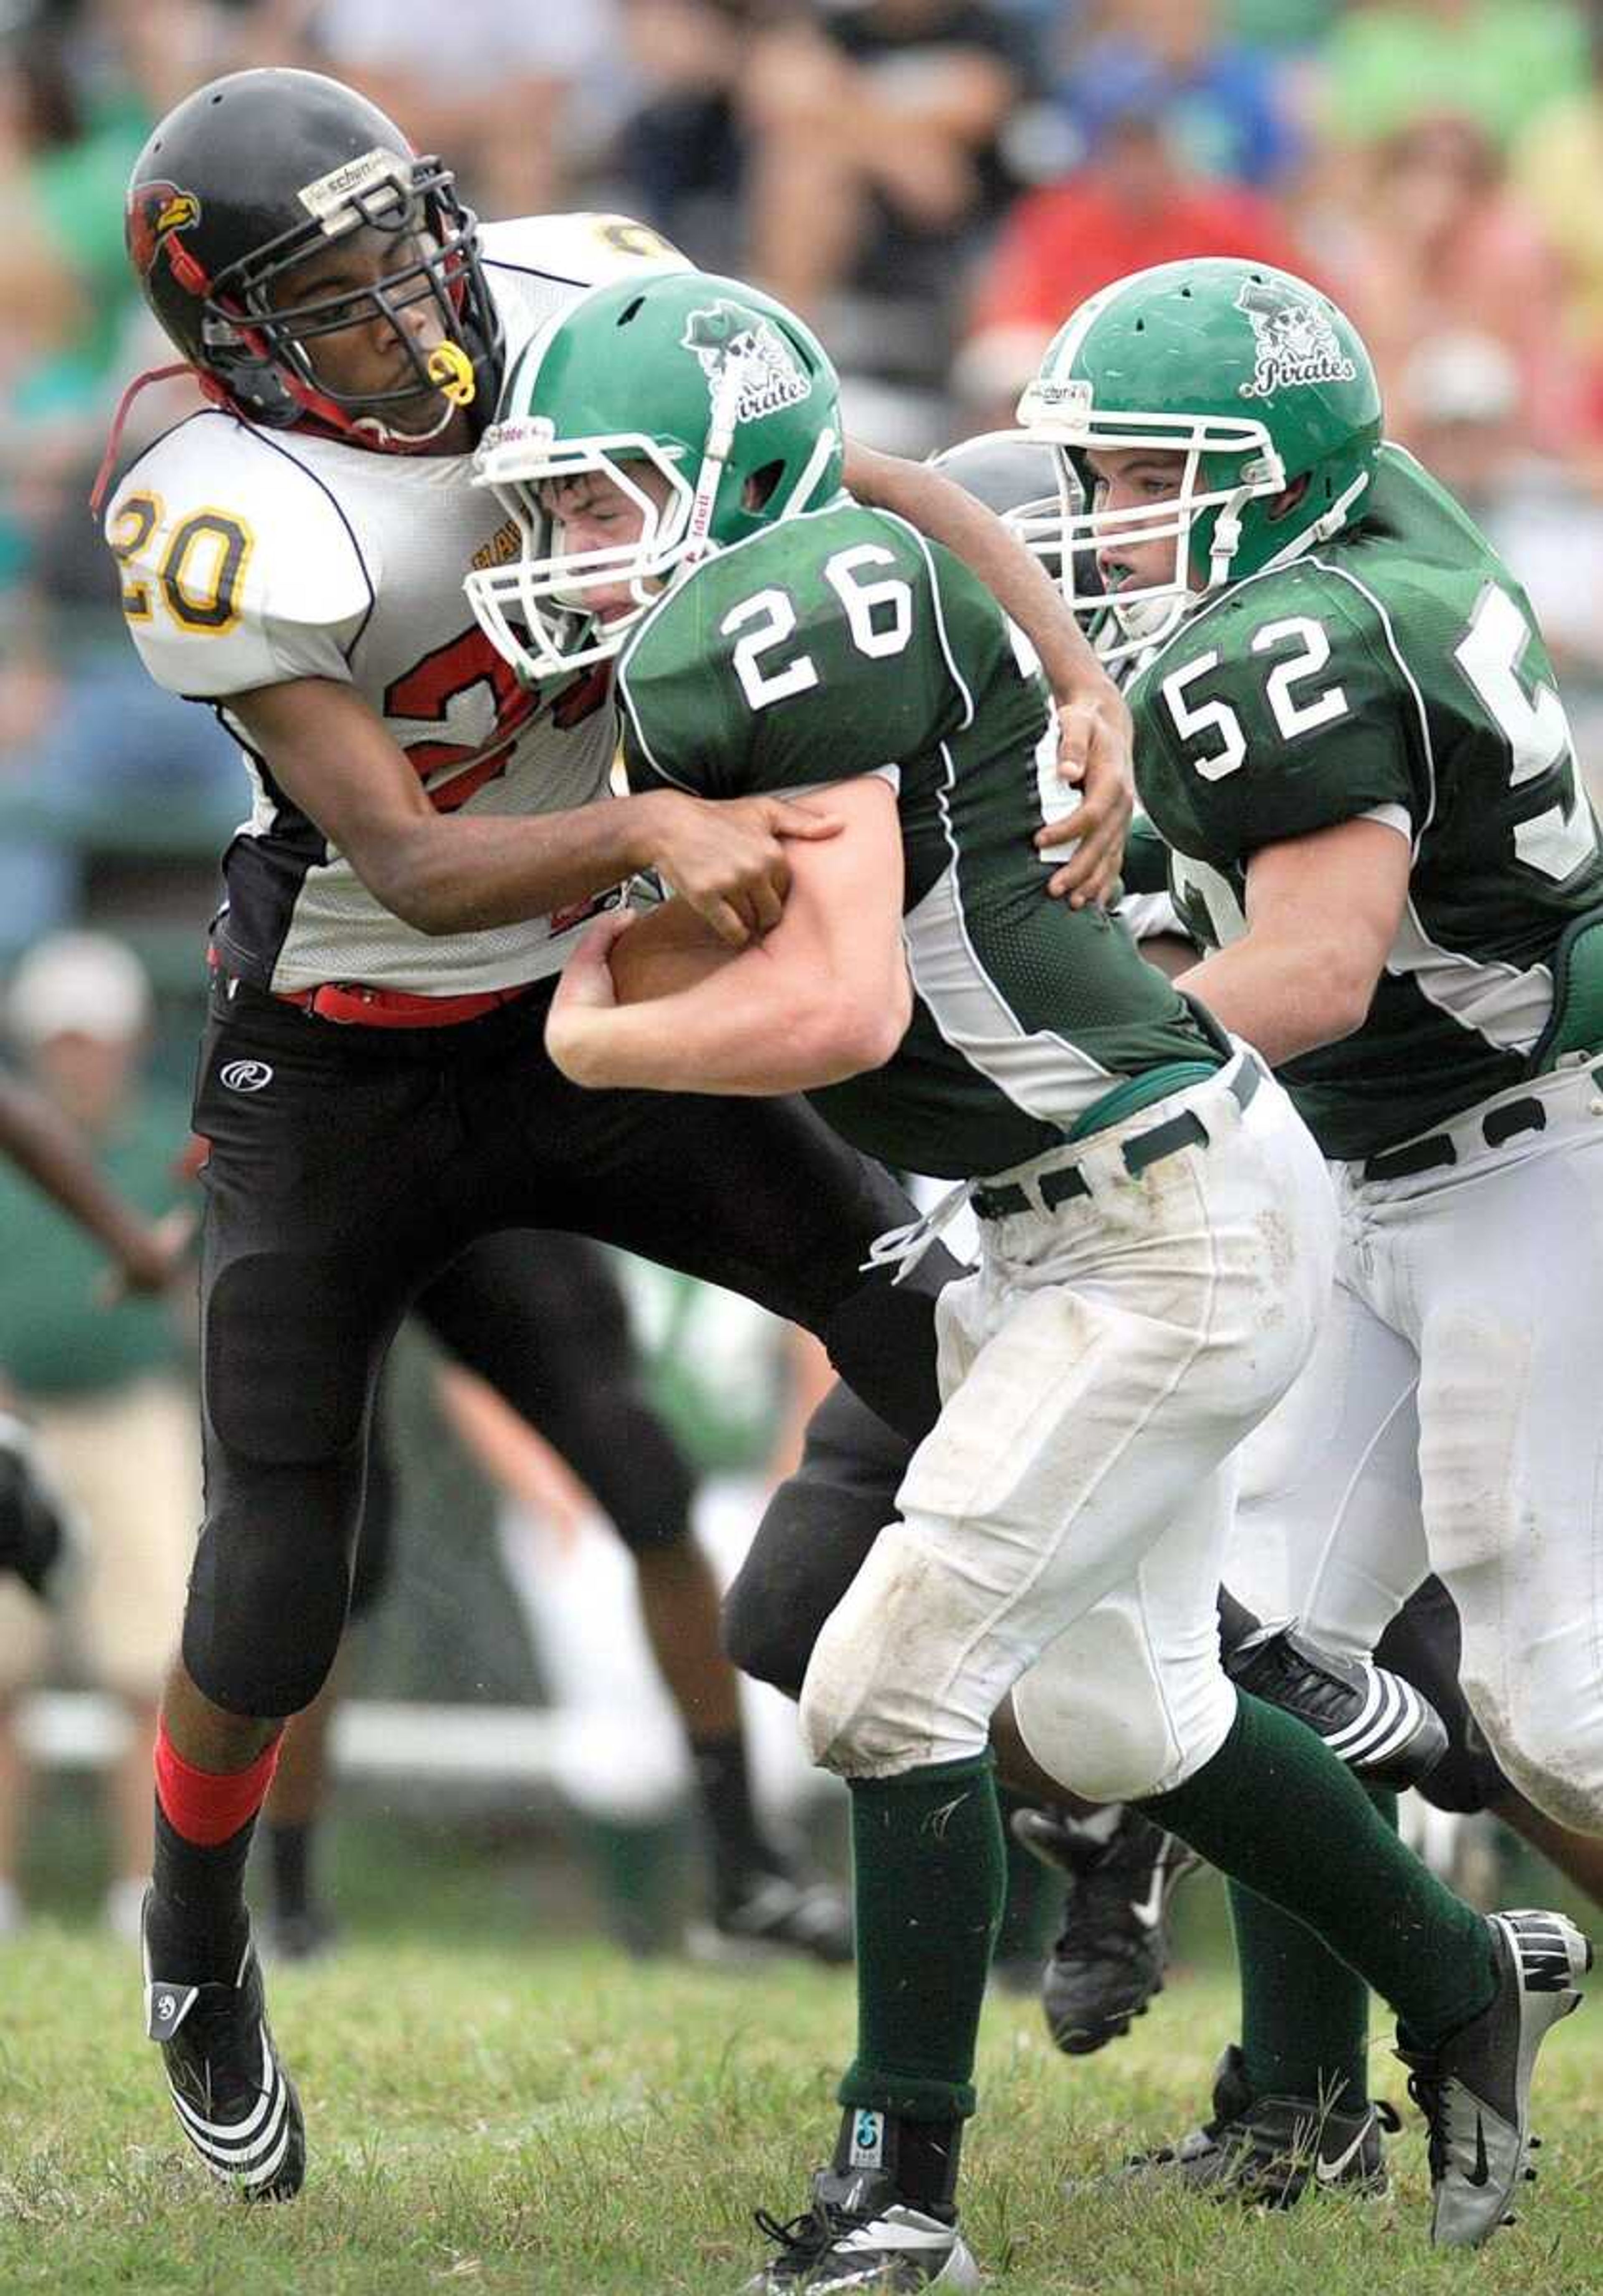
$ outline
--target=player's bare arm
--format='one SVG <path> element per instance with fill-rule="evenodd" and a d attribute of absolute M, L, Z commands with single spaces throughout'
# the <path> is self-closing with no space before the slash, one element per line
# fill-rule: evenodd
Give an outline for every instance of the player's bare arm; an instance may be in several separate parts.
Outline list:
<path fill-rule="evenodd" d="M 737 947 L 779 919 L 789 881 L 787 841 L 831 836 L 837 824 L 830 815 L 766 798 L 711 803 L 672 791 L 651 792 L 536 816 L 482 817 L 438 813 L 406 757 L 359 693 L 331 680 L 304 678 L 236 696 L 230 705 L 283 789 L 349 861 L 371 892 L 405 922 L 434 936 L 509 923 L 591 898 L 642 869 L 656 868 L 725 942 Z"/>
<path fill-rule="evenodd" d="M 1411 857 L 1409 838 L 1384 822 L 1360 818 L 1263 849 L 1251 858 L 1246 876 L 1246 935 L 1180 974 L 1177 986 L 1199 998 L 1220 1021 L 1276 1064 L 1351 1034 L 1363 1024 L 1406 902 Z"/>
<path fill-rule="evenodd" d="M 173 1281 L 192 1242 L 193 1218 L 185 1210 L 152 1222 L 127 1201 L 102 1177 L 84 1140 L 68 1119 L 45 1096 L 15 1078 L 0 1077 L 0 1148 L 69 1216 L 102 1244 L 114 1264 L 121 1289 L 142 1293 L 160 1292 Z"/>
<path fill-rule="evenodd" d="M 591 930 L 566 968 L 548 1022 L 546 1045 L 558 1066 L 580 1085 L 761 1095 L 815 1087 L 884 1065 L 896 1048 L 911 1018 L 911 991 L 899 932 L 903 868 L 895 795 L 886 781 L 864 777 L 830 790 L 828 806 L 846 824 L 839 837 L 797 849 L 784 918 L 764 939 L 725 961 L 710 944 L 697 953 L 694 932 L 669 907 L 628 927 L 613 916 Z"/>
<path fill-rule="evenodd" d="M 1130 717 L 1119 691 L 1100 663 L 1053 581 L 993 512 L 939 472 L 847 442 L 844 477 L 849 490 L 858 501 L 900 514 L 964 561 L 1030 640 L 1058 706 L 1062 778 L 1081 789 L 1081 806 L 1036 838 L 1042 849 L 1073 846 L 1073 856 L 1048 879 L 1047 890 L 1077 906 L 1105 900 L 1117 880 L 1133 799 Z"/>

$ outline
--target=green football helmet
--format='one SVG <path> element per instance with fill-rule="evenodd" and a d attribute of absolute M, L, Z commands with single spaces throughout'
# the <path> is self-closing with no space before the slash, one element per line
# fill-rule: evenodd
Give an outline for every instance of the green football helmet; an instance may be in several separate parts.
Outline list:
<path fill-rule="evenodd" d="M 1099 645 L 1106 659 L 1119 659 L 1160 640 L 1205 594 L 1315 548 L 1347 522 L 1369 482 L 1382 428 L 1379 388 L 1363 341 L 1340 310 L 1310 283 L 1264 265 L 1206 257 L 1152 267 L 1129 276 L 1086 300 L 1059 332 L 1018 407 L 1026 435 L 1051 445 L 1058 459 L 1065 594 L 1082 614 L 1104 612 L 1108 600 L 1091 577 L 1111 545 L 1173 542 L 1174 563 L 1163 579 L 1118 587 L 1115 627 Z M 1174 496 L 1132 508 L 1100 512 L 1090 453 L 1137 449 L 1182 456 Z"/>
<path fill-rule="evenodd" d="M 841 487 L 842 447 L 838 377 L 812 332 L 781 305 L 738 281 L 688 271 L 666 271 L 597 286 L 547 324 L 508 372 L 496 417 L 475 455 L 473 483 L 493 489 L 517 527 L 518 556 L 469 574 L 465 590 L 486 635 L 528 685 L 616 655 L 629 631 L 669 586 L 707 554 L 830 499 Z M 586 479 L 606 501 L 620 540 L 580 551 L 566 546 L 562 511 L 577 515 L 566 487 Z"/>

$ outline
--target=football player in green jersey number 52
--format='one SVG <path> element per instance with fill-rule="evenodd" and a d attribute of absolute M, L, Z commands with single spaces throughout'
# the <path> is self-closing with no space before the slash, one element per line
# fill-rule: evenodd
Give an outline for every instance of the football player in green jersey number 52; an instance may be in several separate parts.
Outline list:
<path fill-rule="evenodd" d="M 1419 1867 L 1319 1738 L 1234 1688 L 1221 1668 L 1214 1599 L 1230 1513 L 1229 1454 L 1283 1394 L 1307 1357 L 1331 1280 L 1335 1207 L 1314 1144 L 1257 1059 L 1174 991 L 1102 912 L 1050 900 L 1035 836 L 1058 802 L 1051 710 L 1034 660 L 991 597 L 948 554 L 839 491 L 837 383 L 822 348 L 793 316 L 732 281 L 664 275 L 587 294 L 532 342 L 509 379 L 478 468 L 519 522 L 519 559 L 469 578 L 487 632 L 526 675 L 617 654 L 630 779 L 719 797 L 781 790 L 840 824 L 796 857 L 784 917 L 759 943 L 729 957 L 685 910 L 589 936 L 551 1011 L 549 1049 L 578 1083 L 757 1095 L 802 1087 L 850 1141 L 902 1166 L 949 1176 L 980 1218 L 981 1267 L 941 1295 L 941 1420 L 912 1457 L 899 1508 L 815 1645 L 801 1702 L 810 1746 L 853 1784 L 860 2022 L 835 2158 L 755 2281 L 753 2289 L 977 2284 L 953 2203 L 957 2156 L 1003 1867 L 986 1726 L 1009 1688 L 1035 1756 L 1075 1792 L 1129 1799 L 1323 1934 L 1392 2001 L 1437 2069 L 1438 2237 L 1478 2241 L 1499 2221 L 1525 2151 L 1517 2069 L 1574 1993 L 1589 1948 L 1558 1916 L 1542 1916 L 1541 1948 L 1565 1961 L 1557 1994 L 1526 1994 L 1523 1919 L 1489 1927 Z M 1484 2181 L 1451 2152 L 1448 2122 L 1468 2104 L 1508 2132 Z M 879 1243 L 881 1262 L 914 1255 L 939 1214 Z"/>
<path fill-rule="evenodd" d="M 1272 1062 L 1331 1163 L 1344 1224 L 1333 1308 L 1309 1368 L 1247 1454 L 1231 1581 L 1266 1615 L 1294 1611 L 1337 1650 L 1363 1654 L 1427 1571 L 1446 1582 L 1462 1622 L 1462 1687 L 1508 1776 L 1555 1822 L 1603 1833 L 1603 1429 L 1592 1394 L 1603 1283 L 1603 857 L 1550 664 L 1523 591 L 1460 507 L 1408 454 L 1381 441 L 1381 403 L 1366 348 L 1340 311 L 1301 280 L 1248 263 L 1202 259 L 1136 274 L 1084 304 L 1062 328 L 1019 409 L 1029 433 L 1058 454 L 1066 520 L 1053 539 L 1088 614 L 1112 609 L 1109 652 L 1130 660 L 1141 798 L 1170 849 L 1170 887 L 1205 955 L 1180 983 Z M 1347 2127 L 1366 2116 L 1364 1987 L 1303 1931 L 1239 1890 L 1234 1905 L 1245 1987 L 1242 2079 L 1212 2144 L 1168 2154 L 1178 2180 L 1214 2185 L 1227 2152 L 1261 2179 L 1269 2133 L 1334 2102 Z"/>

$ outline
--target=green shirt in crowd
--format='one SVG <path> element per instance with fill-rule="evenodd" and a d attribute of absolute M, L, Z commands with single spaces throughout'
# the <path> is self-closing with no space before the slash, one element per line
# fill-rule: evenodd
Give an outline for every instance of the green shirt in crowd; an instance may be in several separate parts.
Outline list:
<path fill-rule="evenodd" d="M 0 1161 L 0 1374 L 26 1396 L 74 1398 L 102 1393 L 176 1362 L 182 1351 L 170 1306 L 158 1300 L 127 1299 L 109 1308 L 96 1297 L 110 1267 L 102 1248 L 48 1201 L 20 1172 Z M 96 1160 L 105 1177 L 133 1203 L 151 1216 L 171 1208 L 182 1192 L 173 1167 L 189 1136 L 188 1109 L 178 1095 L 146 1091 L 98 1147 Z"/>

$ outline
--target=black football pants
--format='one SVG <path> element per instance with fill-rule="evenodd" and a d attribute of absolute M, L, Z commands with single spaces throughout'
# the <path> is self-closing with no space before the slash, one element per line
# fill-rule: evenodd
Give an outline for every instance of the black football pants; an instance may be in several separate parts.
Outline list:
<path fill-rule="evenodd" d="M 594 1237 L 745 1294 L 819 1334 L 839 1372 L 906 1440 L 917 1440 L 937 1413 L 931 1305 L 954 1263 L 938 1250 L 901 1287 L 861 1267 L 873 1237 L 912 1215 L 906 1199 L 879 1167 L 840 1143 L 801 1102 L 585 1092 L 564 1080 L 544 1053 L 544 988 L 479 1021 L 438 1030 L 340 1028 L 219 975 L 200 1054 L 195 1128 L 210 1144 L 201 1267 L 201 1360 L 207 1509 L 184 1618 L 184 1660 L 195 1683 L 217 1705 L 244 1715 L 286 1716 L 310 1702 L 325 1676 L 344 1625 L 375 1382 L 394 1332 L 409 1306 L 480 1236 L 550 1227 Z"/>

